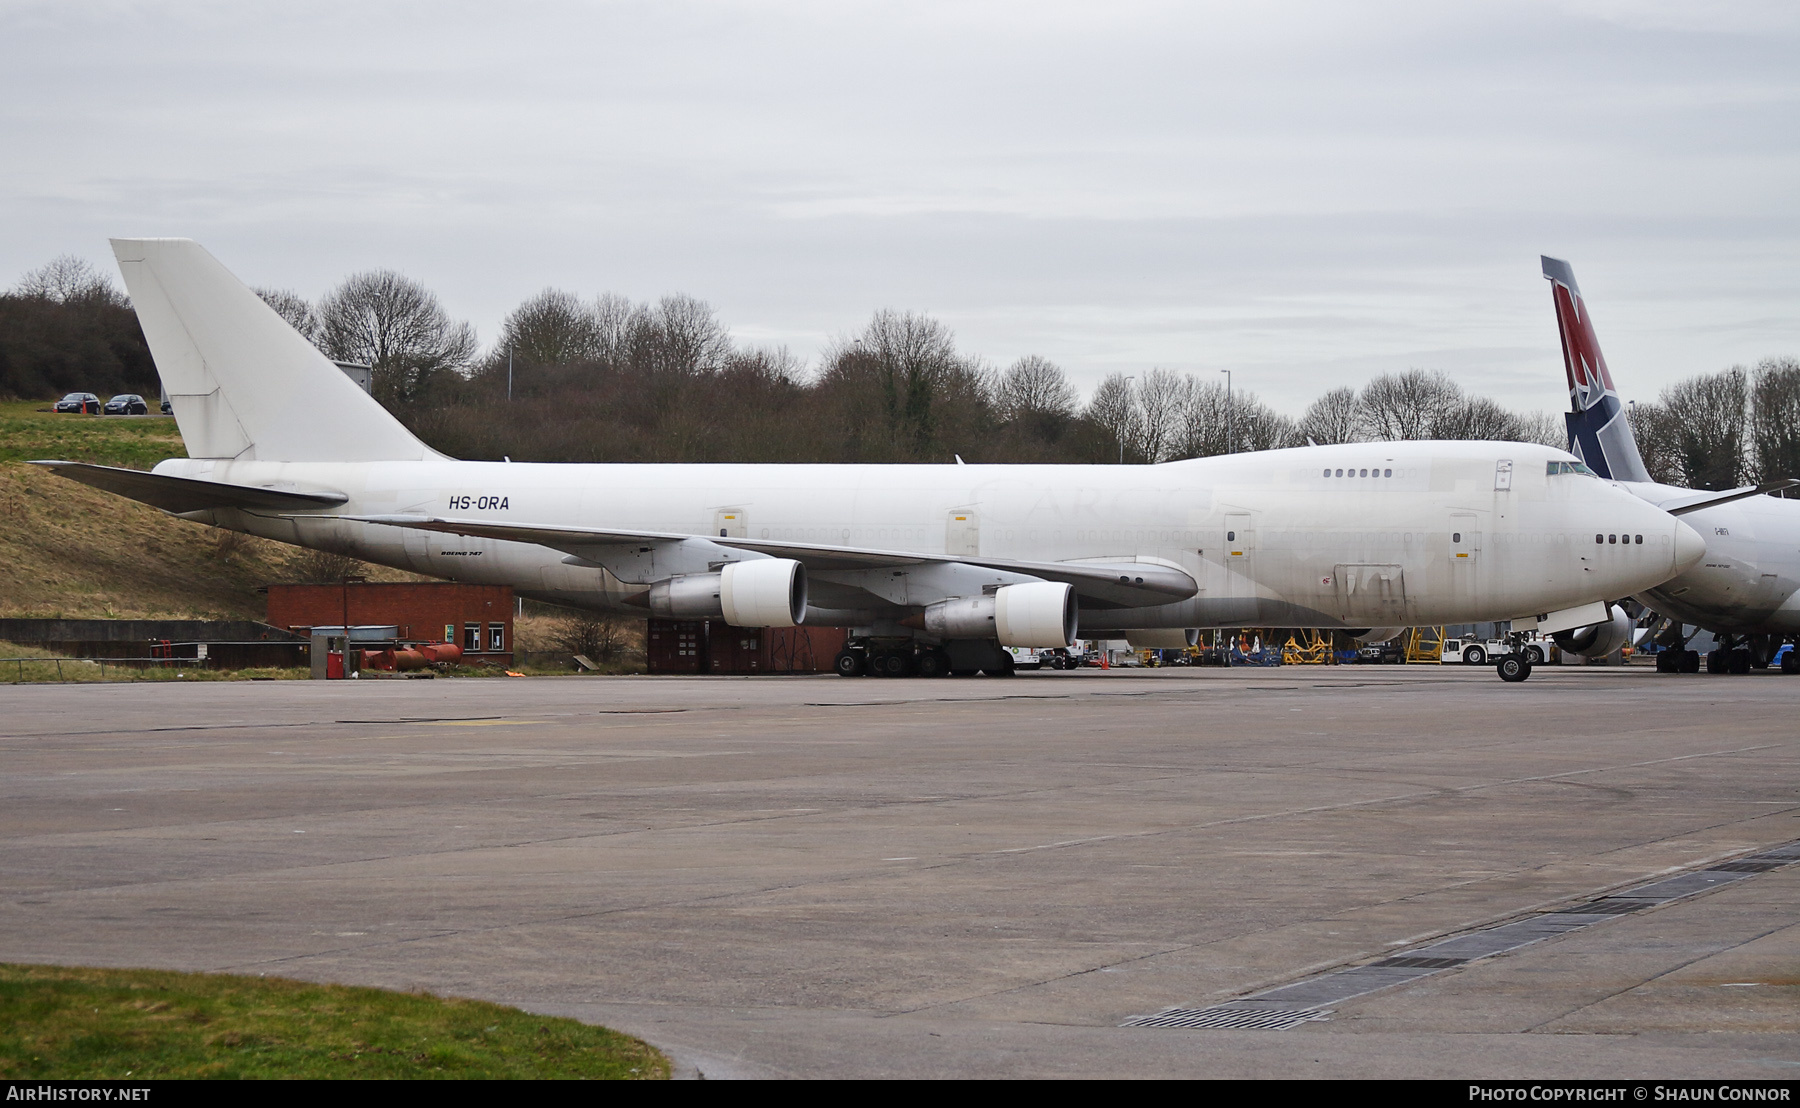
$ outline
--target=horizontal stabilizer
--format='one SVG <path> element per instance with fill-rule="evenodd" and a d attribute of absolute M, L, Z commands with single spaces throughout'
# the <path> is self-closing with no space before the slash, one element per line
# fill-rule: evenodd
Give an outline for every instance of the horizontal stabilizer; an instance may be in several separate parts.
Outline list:
<path fill-rule="evenodd" d="M 956 563 L 1014 572 L 1070 584 L 1084 601 L 1106 607 L 1129 607 L 1177 602 L 1193 596 L 1200 590 L 1196 581 L 1181 569 L 1147 562 L 1026 562 L 733 537 L 506 523 L 413 516 L 356 516 L 357 521 L 548 546 L 581 557 L 587 548 L 700 539 L 721 546 L 799 561 L 811 572 L 907 567 L 931 563 Z"/>
<path fill-rule="evenodd" d="M 1710 492 L 1660 503 L 1656 506 L 1668 514 L 1677 516 L 1755 496 L 1784 490 L 1800 484 L 1800 479 L 1782 479 L 1751 486 L 1746 486 L 1721 492 Z"/>
<path fill-rule="evenodd" d="M 34 461 L 29 464 L 42 466 L 61 476 L 177 514 L 214 509 L 231 508 L 295 511 L 333 507 L 347 501 L 346 494 L 325 490 L 306 492 L 240 485 L 154 474 L 149 472 L 66 461 Z"/>

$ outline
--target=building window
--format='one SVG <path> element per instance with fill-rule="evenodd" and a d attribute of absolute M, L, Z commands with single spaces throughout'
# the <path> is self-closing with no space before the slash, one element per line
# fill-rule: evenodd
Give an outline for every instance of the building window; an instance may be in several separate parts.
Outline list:
<path fill-rule="evenodd" d="M 467 623 L 464 625 L 463 642 L 462 647 L 465 652 L 481 652 L 481 625 L 477 623 Z"/>
<path fill-rule="evenodd" d="M 505 651 L 505 636 L 504 623 L 489 623 L 488 628 L 488 651 L 499 653 Z"/>

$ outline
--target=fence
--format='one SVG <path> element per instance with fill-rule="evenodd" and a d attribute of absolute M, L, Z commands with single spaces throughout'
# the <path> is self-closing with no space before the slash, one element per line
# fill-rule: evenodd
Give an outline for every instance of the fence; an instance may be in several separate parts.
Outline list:
<path fill-rule="evenodd" d="M 59 657 L 27 657 L 23 658 L 0 658 L 0 673 L 12 666 L 9 683 L 17 684 L 26 682 L 25 666 L 30 665 L 46 672 L 41 680 L 48 681 L 47 671 L 54 668 L 56 682 L 79 681 L 80 667 L 97 667 L 100 680 L 106 680 L 106 668 L 109 664 L 118 670 L 177 667 L 184 669 L 204 669 L 210 666 L 212 659 L 154 657 L 80 659 Z M 33 684 L 40 680 L 34 672 Z"/>

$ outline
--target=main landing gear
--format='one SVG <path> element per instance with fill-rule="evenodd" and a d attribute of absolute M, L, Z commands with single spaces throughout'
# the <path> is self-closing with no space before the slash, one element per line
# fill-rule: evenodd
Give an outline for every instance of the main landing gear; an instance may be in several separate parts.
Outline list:
<path fill-rule="evenodd" d="M 921 677 L 972 676 L 978 673 L 993 677 L 1011 677 L 1015 671 L 1013 656 L 995 643 L 976 640 L 955 640 L 936 646 L 905 641 L 854 639 L 833 659 L 833 671 L 844 677 L 872 676 L 896 678 L 916 676 Z"/>

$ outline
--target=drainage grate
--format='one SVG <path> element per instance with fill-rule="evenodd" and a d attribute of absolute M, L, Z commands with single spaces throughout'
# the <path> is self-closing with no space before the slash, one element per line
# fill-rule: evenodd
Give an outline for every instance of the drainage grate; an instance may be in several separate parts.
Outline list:
<path fill-rule="evenodd" d="M 1120 1026 L 1231 1029 L 1288 1030 L 1307 1022 L 1327 1019 L 1327 1013 L 1319 1009 L 1257 1009 L 1223 1005 L 1197 1009 L 1172 1008 L 1152 1016 L 1135 1017 Z"/>
<path fill-rule="evenodd" d="M 1120 1025 L 1128 1027 L 1232 1028 L 1284 1030 L 1329 1017 L 1328 1005 L 1417 980 L 1493 955 L 1524 947 L 1619 916 L 1688 897 L 1800 861 L 1800 842 L 1792 842 L 1734 861 L 1666 878 L 1588 902 L 1507 922 L 1446 939 L 1371 963 L 1325 972 L 1243 998 L 1200 1009 L 1172 1008 L 1155 1015 L 1135 1017 Z"/>
<path fill-rule="evenodd" d="M 1629 900 L 1606 898 L 1558 910 L 1548 914 L 1565 915 L 1620 915 L 1640 910 L 1652 906 L 1652 902 L 1647 900 Z"/>

